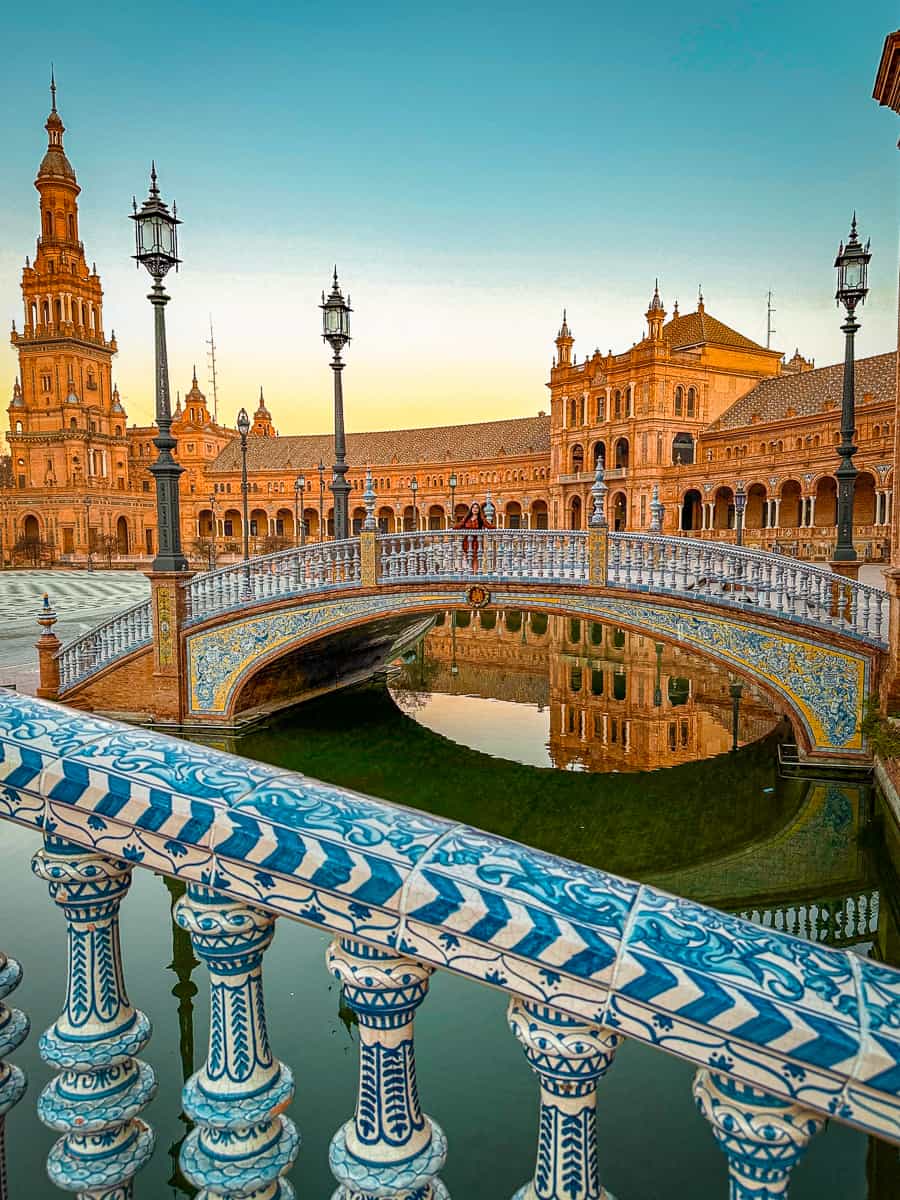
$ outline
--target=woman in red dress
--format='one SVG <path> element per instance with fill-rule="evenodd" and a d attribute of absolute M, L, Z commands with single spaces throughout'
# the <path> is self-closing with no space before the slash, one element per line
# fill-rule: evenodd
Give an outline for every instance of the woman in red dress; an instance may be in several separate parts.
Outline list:
<path fill-rule="evenodd" d="M 453 527 L 458 530 L 474 530 L 493 529 L 494 525 L 486 517 L 480 504 L 476 500 L 470 506 L 464 517 Z M 463 538 L 463 552 L 467 559 L 469 567 L 474 573 L 478 573 L 479 565 L 478 558 L 480 538 L 476 535 Z"/>

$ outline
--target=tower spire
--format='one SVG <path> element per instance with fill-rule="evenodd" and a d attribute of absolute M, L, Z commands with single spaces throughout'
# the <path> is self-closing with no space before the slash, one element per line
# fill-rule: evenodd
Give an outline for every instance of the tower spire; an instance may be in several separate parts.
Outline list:
<path fill-rule="evenodd" d="M 57 113 L 56 102 L 56 90 L 54 65 L 51 61 L 51 82 L 50 86 L 51 96 L 51 113 Z"/>

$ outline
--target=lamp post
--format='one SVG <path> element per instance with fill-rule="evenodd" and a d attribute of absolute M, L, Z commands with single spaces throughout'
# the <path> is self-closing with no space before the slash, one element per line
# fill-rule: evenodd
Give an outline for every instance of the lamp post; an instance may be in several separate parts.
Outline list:
<path fill-rule="evenodd" d="M 241 408 L 238 414 L 236 423 L 241 442 L 241 481 L 242 503 L 243 560 L 246 564 L 249 559 L 249 520 L 248 497 L 249 490 L 247 466 L 247 441 L 251 423 L 246 409 Z"/>
<path fill-rule="evenodd" d="M 305 475 L 301 474 L 295 479 L 294 486 L 294 492 L 295 496 L 294 505 L 295 533 L 295 545 L 296 545 L 298 525 L 298 503 L 301 495 L 305 495 L 306 481 Z M 305 523 L 302 511 L 300 511 L 299 525 L 300 543 L 301 547 L 305 545 Z"/>
<path fill-rule="evenodd" d="M 855 318 L 855 311 L 858 304 L 864 303 L 867 293 L 867 270 L 871 255 L 868 241 L 864 247 L 858 238 L 856 216 L 854 212 L 848 243 L 841 242 L 834 265 L 837 270 L 836 302 L 845 306 L 846 321 L 841 327 L 845 335 L 845 352 L 841 420 L 841 441 L 837 450 L 840 461 L 836 474 L 838 485 L 837 514 L 837 540 L 834 557 L 836 562 L 855 562 L 857 556 L 853 543 L 853 524 L 854 492 L 857 470 L 852 459 L 858 448 L 854 445 L 855 421 L 854 336 L 860 325 Z"/>
<path fill-rule="evenodd" d="M 739 738 L 738 734 L 739 722 L 739 711 L 742 694 L 742 685 L 736 681 L 731 681 L 729 688 L 732 705 L 732 752 L 738 751 L 739 745 Z"/>
<path fill-rule="evenodd" d="M 165 306 L 169 299 L 163 287 L 163 279 L 172 267 L 178 268 L 177 225 L 181 223 L 177 218 L 175 204 L 170 213 L 168 205 L 160 199 L 154 162 L 151 169 L 149 194 L 139 211 L 134 197 L 131 218 L 135 223 L 136 263 L 145 265 L 154 282 L 148 298 L 153 306 L 155 333 L 155 417 L 158 433 L 153 442 L 159 452 L 157 459 L 148 469 L 156 481 L 158 540 L 157 554 L 152 569 L 156 572 L 176 572 L 188 570 L 188 564 L 181 546 L 179 503 L 179 479 L 184 470 L 172 456 L 177 444 L 170 430 L 172 419 L 169 389 L 165 324 Z"/>
<path fill-rule="evenodd" d="M 90 518 L 90 512 L 92 501 L 91 495 L 86 495 L 84 499 L 86 522 L 87 567 L 88 572 L 93 572 L 92 557 L 92 544 Z"/>
<path fill-rule="evenodd" d="M 324 477 L 325 469 L 323 461 L 320 459 L 317 469 L 319 474 L 319 540 L 321 543 L 324 539 Z"/>
<path fill-rule="evenodd" d="M 448 524 L 448 528 L 453 528 L 455 525 L 455 493 L 458 482 L 458 478 L 455 472 L 451 472 L 449 479 L 449 483 L 451 495 L 451 501 L 450 518 Z"/>
<path fill-rule="evenodd" d="M 735 521 L 736 533 L 735 544 L 740 547 L 743 543 L 743 532 L 744 514 L 746 503 L 746 494 L 743 480 L 738 480 L 736 484 L 735 497 Z"/>
<path fill-rule="evenodd" d="M 662 658 L 664 647 L 662 643 L 656 641 L 655 645 L 656 663 L 656 676 L 653 703 L 656 708 L 662 707 L 661 668 Z"/>
<path fill-rule="evenodd" d="M 210 544 L 209 569 L 214 570 L 217 558 L 217 548 L 216 539 L 217 535 L 216 512 L 216 498 L 215 493 L 210 493 L 209 500 L 211 511 L 211 531 Z"/>
<path fill-rule="evenodd" d="M 341 350 L 350 340 L 349 330 L 350 298 L 345 301 L 339 286 L 335 266 L 332 291 L 326 299 L 323 291 L 321 307 L 323 314 L 323 339 L 329 343 L 333 352 L 331 365 L 334 375 L 334 435 L 335 457 L 331 487 L 334 497 L 335 538 L 340 540 L 348 538 L 348 496 L 350 489 L 346 476 L 347 471 L 341 372 L 345 366 L 341 358 Z"/>
<path fill-rule="evenodd" d="M 418 483 L 417 478 L 414 474 L 410 482 L 412 496 L 413 518 L 413 531 L 418 532 L 418 520 L 417 499 Z"/>

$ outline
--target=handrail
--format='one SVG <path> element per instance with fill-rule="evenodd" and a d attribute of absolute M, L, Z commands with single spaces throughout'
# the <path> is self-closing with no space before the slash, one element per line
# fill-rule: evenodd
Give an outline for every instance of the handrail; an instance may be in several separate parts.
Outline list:
<path fill-rule="evenodd" d="M 65 690 L 103 666 L 152 642 L 152 613 L 150 600 L 144 600 L 61 646 L 56 654 L 60 675 L 60 689 Z"/>
<path fill-rule="evenodd" d="M 0 692 L 0 817 L 43 831 L 52 847 L 80 846 L 173 877 L 211 884 L 219 897 L 332 931 L 359 955 L 371 947 L 418 970 L 448 969 L 511 994 L 510 1022 L 528 1052 L 521 1007 L 586 1027 L 603 1026 L 613 1045 L 623 1035 L 687 1059 L 713 1071 L 695 1089 L 699 1097 L 709 1086 L 757 1089 L 801 1109 L 900 1143 L 900 972 L 844 951 L 831 950 L 473 828 L 348 791 L 294 773 L 8 692 Z"/>
<path fill-rule="evenodd" d="M 847 635 L 879 649 L 888 645 L 889 599 L 884 591 L 783 555 L 700 539 L 645 533 L 612 532 L 607 535 L 606 567 L 599 578 L 589 572 L 588 535 L 585 531 L 492 529 L 409 531 L 376 536 L 377 584 L 454 581 L 608 586 L 627 591 L 697 600 L 748 613 L 753 611 Z M 339 541 L 315 542 L 247 560 L 192 577 L 185 584 L 186 626 L 262 601 L 286 599 L 342 588 L 362 587 L 361 539 L 354 537 Z M 133 609 L 61 648 L 62 689 L 151 639 L 149 610 L 140 605 L 139 632 L 130 629 Z"/>
<path fill-rule="evenodd" d="M 294 596 L 330 588 L 351 586 L 360 582 L 360 558 L 358 537 L 340 541 L 314 542 L 261 556 L 193 576 L 185 585 L 188 624 L 264 599 Z"/>

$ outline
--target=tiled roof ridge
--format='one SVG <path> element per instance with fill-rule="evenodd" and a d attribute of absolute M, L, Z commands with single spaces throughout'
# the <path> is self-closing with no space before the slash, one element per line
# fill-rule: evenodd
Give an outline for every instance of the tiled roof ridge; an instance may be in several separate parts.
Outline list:
<path fill-rule="evenodd" d="M 822 401 L 829 398 L 840 401 L 840 395 L 829 397 L 828 392 L 838 384 L 842 387 L 844 362 L 838 362 L 797 373 L 786 373 L 760 380 L 753 388 L 738 399 L 707 427 L 708 433 L 730 428 L 743 428 L 750 425 L 752 415 L 758 412 L 763 423 L 789 419 L 786 411 L 792 400 L 800 404 L 815 398 L 816 407 L 796 414 L 810 416 L 822 411 Z M 855 359 L 854 372 L 858 403 L 861 398 L 860 389 L 869 390 L 865 384 L 882 385 L 882 394 L 875 399 L 890 400 L 895 398 L 896 388 L 895 366 L 897 351 L 892 350 Z M 784 412 L 772 411 L 779 400 L 784 402 Z M 881 380 L 877 378 L 886 367 L 885 378 Z"/>
<path fill-rule="evenodd" d="M 545 413 L 526 417 L 499 418 L 478 422 L 464 422 L 457 424 L 418 426 L 397 429 L 393 428 L 369 430 L 349 431 L 346 436 L 359 438 L 392 434 L 396 435 L 426 433 L 437 433 L 473 429 L 486 429 L 492 426 L 519 424 L 523 425 L 529 422 L 550 422 L 550 415 Z M 279 442 L 303 439 L 333 438 L 333 429 L 320 432 L 296 434 L 279 434 Z"/>

